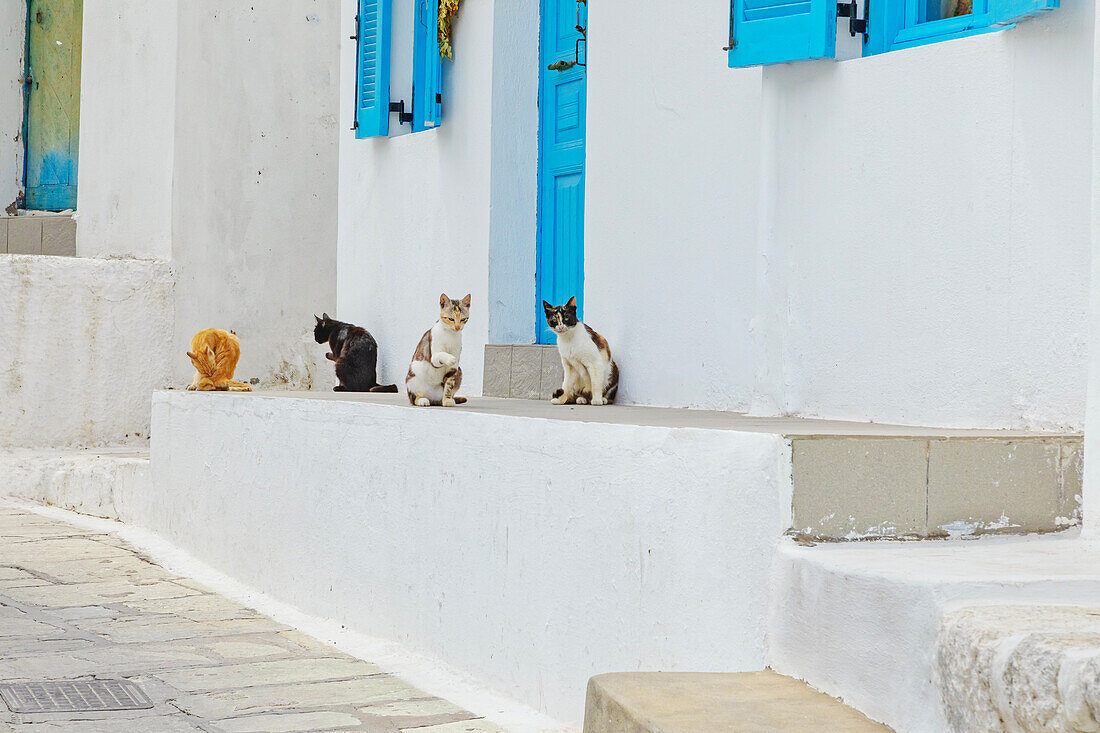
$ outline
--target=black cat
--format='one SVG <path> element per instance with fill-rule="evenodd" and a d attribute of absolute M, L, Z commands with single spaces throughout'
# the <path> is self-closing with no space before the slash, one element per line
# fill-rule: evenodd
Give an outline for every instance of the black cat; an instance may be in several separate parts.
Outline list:
<path fill-rule="evenodd" d="M 377 380 L 377 343 L 371 334 L 363 328 L 331 319 L 326 313 L 321 317 L 315 317 L 316 321 L 314 332 L 315 339 L 319 344 L 327 341 L 331 350 L 325 357 L 335 362 L 335 371 L 340 384 L 333 389 L 338 392 L 395 392 L 399 391 L 396 385 L 378 385 Z"/>

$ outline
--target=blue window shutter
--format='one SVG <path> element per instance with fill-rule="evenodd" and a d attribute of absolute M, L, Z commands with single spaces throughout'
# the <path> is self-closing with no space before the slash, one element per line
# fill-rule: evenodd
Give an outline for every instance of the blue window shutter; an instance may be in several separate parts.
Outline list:
<path fill-rule="evenodd" d="M 729 53 L 729 66 L 742 67 L 810 59 L 835 57 L 837 0 L 733 0 L 731 4 L 731 47 Z"/>
<path fill-rule="evenodd" d="M 991 26 L 1001 26 L 1010 25 L 1029 16 L 1059 7 L 1059 0 L 989 0 L 989 14 Z"/>
<path fill-rule="evenodd" d="M 359 0 L 359 8 L 356 98 L 356 138 L 362 138 L 388 135 L 389 107 L 391 0 Z"/>
<path fill-rule="evenodd" d="M 438 127 L 442 120 L 442 59 L 440 53 L 438 38 L 438 18 L 439 0 L 416 0 L 413 83 L 413 131 L 417 132 Z"/>

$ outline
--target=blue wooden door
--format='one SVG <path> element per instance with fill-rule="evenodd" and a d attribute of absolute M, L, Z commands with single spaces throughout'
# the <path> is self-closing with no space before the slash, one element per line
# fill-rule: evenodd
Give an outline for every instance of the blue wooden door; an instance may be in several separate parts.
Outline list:
<path fill-rule="evenodd" d="M 577 297 L 579 313 L 583 315 L 583 262 L 586 82 L 585 67 L 580 65 L 586 62 L 586 45 L 577 27 L 587 27 L 587 6 L 577 0 L 541 0 L 541 54 L 539 162 L 539 214 L 536 316 L 540 343 L 555 343 L 554 334 L 546 327 L 541 300 L 562 306 L 570 297 Z"/>
<path fill-rule="evenodd" d="M 28 8 L 26 72 L 25 165 L 24 178 L 27 209 L 59 210 L 76 208 L 82 21 L 82 0 L 29 0 Z"/>

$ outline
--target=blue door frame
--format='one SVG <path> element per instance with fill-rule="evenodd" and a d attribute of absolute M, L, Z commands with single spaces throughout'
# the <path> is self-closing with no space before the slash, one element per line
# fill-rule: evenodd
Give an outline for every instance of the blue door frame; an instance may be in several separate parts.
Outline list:
<path fill-rule="evenodd" d="M 577 0 L 541 0 L 540 63 L 539 179 L 536 308 L 538 343 L 555 344 L 554 334 L 546 327 L 541 300 L 562 306 L 570 297 L 577 297 L 579 315 L 583 313 L 584 258 L 583 253 L 586 122 L 586 67 L 571 62 L 586 63 L 585 43 L 577 27 L 587 27 L 587 7 Z"/>

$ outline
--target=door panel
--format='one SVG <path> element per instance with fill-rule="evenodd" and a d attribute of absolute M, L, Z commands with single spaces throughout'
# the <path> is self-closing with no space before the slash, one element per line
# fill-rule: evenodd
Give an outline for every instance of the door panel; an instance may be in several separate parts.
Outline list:
<path fill-rule="evenodd" d="M 577 297 L 579 312 L 583 314 L 583 241 L 586 84 L 585 68 L 578 65 L 560 71 L 546 69 L 553 63 L 578 61 L 578 41 L 581 37 L 575 26 L 587 24 L 585 6 L 573 0 L 542 0 L 540 111 L 539 218 L 536 319 L 540 343 L 555 343 L 554 334 L 546 328 L 541 301 L 546 300 L 556 305 L 564 304 L 570 297 Z M 580 42 L 579 61 L 585 62 L 585 44 Z"/>
<path fill-rule="evenodd" d="M 76 208 L 81 51 L 82 0 L 29 0 L 28 9 L 26 100 L 27 104 L 25 139 L 26 143 L 25 173 L 26 205 L 28 209 L 57 210 Z"/>

